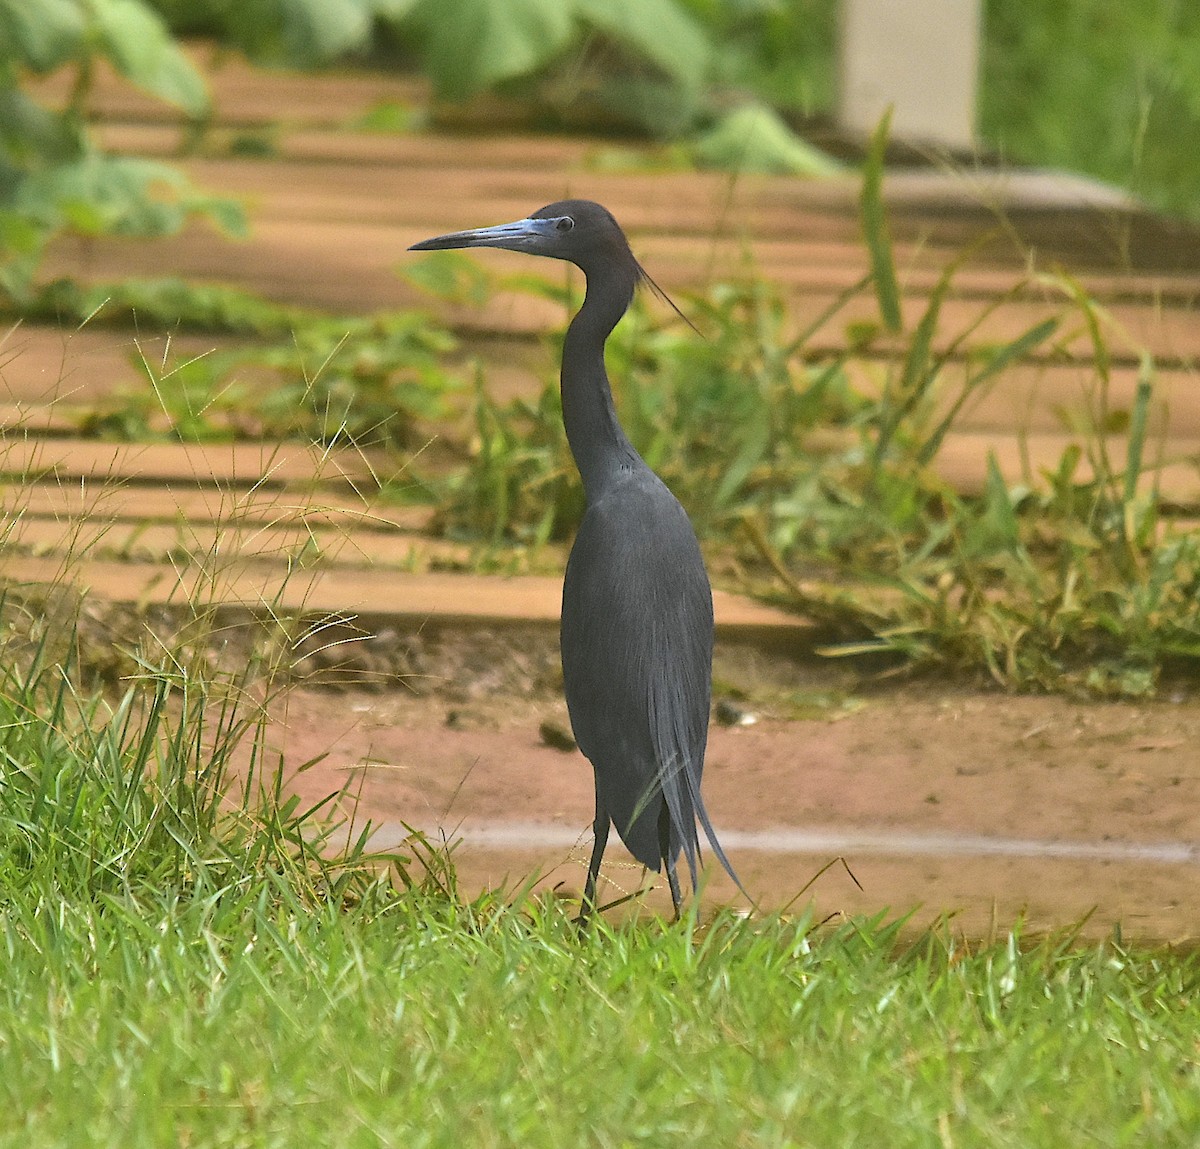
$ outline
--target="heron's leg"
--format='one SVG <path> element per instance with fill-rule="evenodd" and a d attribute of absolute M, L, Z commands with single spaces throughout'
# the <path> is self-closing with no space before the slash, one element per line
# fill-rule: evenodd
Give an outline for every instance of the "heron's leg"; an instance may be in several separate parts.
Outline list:
<path fill-rule="evenodd" d="M 682 900 L 679 882 L 674 862 L 666 862 L 666 873 L 673 904 L 674 916 L 673 920 L 677 922 L 680 917 Z"/>
<path fill-rule="evenodd" d="M 597 785 L 594 825 L 594 844 L 585 884 L 579 920 L 581 926 L 586 926 L 589 916 L 595 908 L 595 887 L 602 858 L 606 847 L 611 825 L 611 820 L 601 800 Z"/>
<path fill-rule="evenodd" d="M 670 848 L 670 815 L 665 800 L 659 814 L 658 828 L 660 852 L 672 899 L 674 914 L 673 921 L 678 921 L 680 917 L 682 899 L 675 861 Z"/>

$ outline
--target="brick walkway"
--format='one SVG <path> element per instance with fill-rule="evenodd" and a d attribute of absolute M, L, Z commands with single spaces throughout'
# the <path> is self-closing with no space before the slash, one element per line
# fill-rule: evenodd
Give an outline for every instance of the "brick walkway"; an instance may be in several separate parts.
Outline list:
<path fill-rule="evenodd" d="M 633 144 L 533 135 L 374 135 L 347 127 L 379 101 L 421 99 L 412 81 L 360 75 L 324 77 L 258 73 L 231 62 L 215 78 L 219 117 L 202 154 L 180 162 L 198 184 L 245 201 L 253 231 L 249 241 L 227 240 L 200 226 L 163 241 L 64 241 L 53 250 L 46 271 L 90 281 L 165 274 L 232 284 L 276 300 L 352 312 L 432 304 L 396 275 L 411 241 L 439 232 L 515 218 L 553 198 L 576 194 L 604 201 L 625 226 L 643 263 L 668 290 L 694 290 L 752 268 L 787 293 L 793 323 L 806 326 L 868 268 L 857 220 L 858 181 L 744 177 L 670 170 L 654 149 Z M 167 335 L 144 327 L 136 334 L 93 326 L 76 332 L 22 324 L 0 342 L 0 397 L 10 573 L 32 579 L 70 550 L 89 555 L 81 575 L 97 592 L 119 597 L 178 594 L 189 576 L 233 546 L 253 579 L 316 548 L 332 606 L 353 610 L 454 611 L 478 597 L 492 614 L 529 612 L 553 618 L 558 594 L 550 578 L 531 607 L 532 583 L 436 579 L 419 590 L 414 575 L 462 557 L 462 550 L 422 537 L 423 515 L 379 505 L 370 494 L 386 459 L 328 455 L 294 446 L 111 448 L 73 438 L 72 408 L 138 378 L 130 357 L 160 354 Z M 1056 463 L 1095 397 L 1098 377 L 1085 324 L 1051 282 L 1028 274 L 1068 271 L 1101 303 L 1111 320 L 1109 406 L 1128 409 L 1145 353 L 1157 362 L 1153 431 L 1162 487 L 1175 505 L 1189 513 L 1200 507 L 1200 390 L 1194 384 L 1200 337 L 1194 302 L 1200 291 L 1200 234 L 1141 212 L 1113 191 L 1061 175 L 921 172 L 890 173 L 885 188 L 908 325 L 914 323 L 944 267 L 969 243 L 980 243 L 942 309 L 941 345 L 972 325 L 999 297 L 1016 289 L 957 349 L 952 361 L 1017 335 L 1047 315 L 1068 315 L 1054 350 L 1005 373 L 999 384 L 963 412 L 936 465 L 962 491 L 978 490 L 989 450 L 1012 481 Z M 545 361 L 536 339 L 565 320 L 560 308 L 527 296 L 500 293 L 479 310 L 445 308 L 441 312 L 491 368 L 488 378 L 505 393 L 534 388 L 538 381 L 523 365 Z M 105 80 L 95 102 L 100 137 L 110 149 L 172 157 L 183 137 L 161 108 Z M 813 336 L 808 353 L 819 359 L 844 347 L 847 323 L 874 318 L 870 295 L 855 300 Z M 902 342 L 882 340 L 854 367 L 868 384 L 903 350 Z M 724 614 L 752 625 L 794 625 L 772 611 L 729 601 Z M 175 354 L 200 354 L 220 341 L 191 334 L 171 342 Z M 495 252 L 490 267 L 529 274 L 528 260 Z M 237 154 L 248 135 L 271 141 L 267 159 Z M 1121 458 L 1123 440 L 1114 434 L 1109 448 Z"/>

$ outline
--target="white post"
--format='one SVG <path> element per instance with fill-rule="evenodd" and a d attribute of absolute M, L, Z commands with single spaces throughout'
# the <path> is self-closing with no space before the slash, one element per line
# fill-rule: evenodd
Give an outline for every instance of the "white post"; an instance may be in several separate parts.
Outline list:
<path fill-rule="evenodd" d="M 974 145 L 976 88 L 978 80 L 981 0 L 842 0 L 840 61 L 841 81 L 838 115 L 841 126 L 858 135 L 870 134 L 890 104 L 894 109 L 891 131 L 894 138 L 916 144 L 928 144 L 965 151 Z"/>

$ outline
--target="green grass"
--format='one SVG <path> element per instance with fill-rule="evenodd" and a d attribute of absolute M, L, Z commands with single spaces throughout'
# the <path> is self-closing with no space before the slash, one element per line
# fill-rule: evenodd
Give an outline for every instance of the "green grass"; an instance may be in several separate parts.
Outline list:
<path fill-rule="evenodd" d="M 1022 953 L 1013 938 L 971 953 L 935 937 L 897 948 L 893 929 L 869 921 L 813 932 L 806 922 L 718 920 L 703 930 L 637 925 L 598 929 L 582 942 L 563 914 L 408 903 L 376 916 L 321 908 L 302 917 L 252 905 L 242 911 L 162 900 L 58 907 L 39 923 L 7 928 L 8 961 L 0 1008 L 6 1134 L 0 1144 L 430 1146 L 701 1144 L 794 1146 L 1174 1146 L 1192 1143 L 1200 1128 L 1195 959 L 1130 951 L 1116 944 L 1075 952 L 1047 944 Z"/>
<path fill-rule="evenodd" d="M 167 344 L 161 360 L 138 354 L 130 365 L 132 381 L 115 387 L 79 417 L 85 434 L 130 441 L 167 440 L 194 442 L 296 437 L 318 443 L 415 450 L 425 442 L 418 427 L 448 415 L 450 398 L 464 386 L 441 362 L 457 345 L 452 333 L 419 311 L 342 316 L 275 304 L 238 289 L 159 277 L 85 287 L 57 280 L 33 294 L 27 304 L 8 308 L 13 315 L 64 325 L 106 325 L 239 336 L 239 340 L 197 355 L 179 355 Z"/>
<path fill-rule="evenodd" d="M 264 760 L 260 678 L 216 679 L 172 656 L 144 667 L 122 696 L 106 699 L 82 689 L 66 642 L 16 643 L 12 600 L 5 602 L 0 689 L 0 1146 L 158 1146 L 695 1144 L 797 1146 L 1178 1146 L 1200 1134 L 1199 959 L 1196 954 L 1131 947 L 1118 938 L 1083 946 L 1072 933 L 1035 942 L 1013 931 L 974 945 L 944 922 L 924 932 L 911 920 L 877 918 L 814 924 L 807 916 L 687 916 L 675 926 L 645 915 L 598 923 L 581 937 L 571 903 L 520 893 L 463 898 L 449 860 L 415 838 L 398 855 L 372 857 L 358 827 L 331 828 L 324 805 L 302 810 L 279 781 L 289 765 Z"/>

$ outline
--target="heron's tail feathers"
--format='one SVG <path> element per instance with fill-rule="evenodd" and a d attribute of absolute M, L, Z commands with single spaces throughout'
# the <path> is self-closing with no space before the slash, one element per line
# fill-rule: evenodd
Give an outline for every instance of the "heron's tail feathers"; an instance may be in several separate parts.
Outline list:
<path fill-rule="evenodd" d="M 670 815 L 671 829 L 670 855 L 672 860 L 681 850 L 687 862 L 693 890 L 697 889 L 700 846 L 696 825 L 697 819 L 717 859 L 743 895 L 754 905 L 754 900 L 743 885 L 721 845 L 706 808 L 700 790 L 699 780 L 686 765 L 677 761 L 662 767 L 657 783 L 661 788 Z"/>
<path fill-rule="evenodd" d="M 687 779 L 695 814 L 703 829 L 709 844 L 721 865 L 743 895 L 753 906 L 754 900 L 745 888 L 721 846 L 699 791 L 699 787 L 688 772 L 684 772 Z M 693 884 L 695 874 L 693 869 Z"/>

